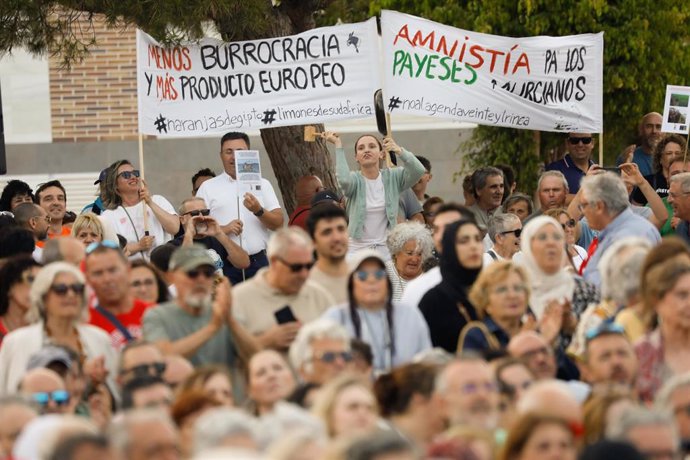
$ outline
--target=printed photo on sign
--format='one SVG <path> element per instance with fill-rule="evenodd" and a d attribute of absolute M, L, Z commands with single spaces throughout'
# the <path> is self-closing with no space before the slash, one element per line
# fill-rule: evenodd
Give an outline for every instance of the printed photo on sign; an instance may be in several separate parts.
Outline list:
<path fill-rule="evenodd" d="M 260 155 L 258 150 L 237 150 L 235 153 L 235 159 L 236 177 L 242 192 L 243 193 L 250 192 L 254 194 L 261 191 L 261 176 Z"/>
<path fill-rule="evenodd" d="M 381 17 L 383 61 L 384 99 L 388 112 L 434 117 L 494 126 L 550 131 L 601 132 L 603 124 L 603 33 L 558 37 L 530 37 L 522 38 L 504 37 L 467 31 L 406 14 L 384 10 Z"/>
<path fill-rule="evenodd" d="M 690 116 L 690 87 L 677 86 L 667 85 L 664 111 L 662 125 L 662 132 L 681 134 L 688 134 L 688 120 Z"/>

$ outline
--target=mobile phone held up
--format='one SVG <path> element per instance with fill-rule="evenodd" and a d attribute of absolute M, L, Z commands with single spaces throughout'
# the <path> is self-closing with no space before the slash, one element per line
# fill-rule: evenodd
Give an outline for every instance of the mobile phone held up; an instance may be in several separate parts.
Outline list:
<path fill-rule="evenodd" d="M 606 166 L 600 169 L 602 169 L 605 171 L 615 173 L 613 174 L 621 175 L 621 171 L 619 167 L 617 166 Z"/>
<path fill-rule="evenodd" d="M 285 305 L 285 306 L 278 310 L 273 313 L 277 322 L 280 325 L 292 322 L 296 322 L 298 321 L 289 305 Z"/>

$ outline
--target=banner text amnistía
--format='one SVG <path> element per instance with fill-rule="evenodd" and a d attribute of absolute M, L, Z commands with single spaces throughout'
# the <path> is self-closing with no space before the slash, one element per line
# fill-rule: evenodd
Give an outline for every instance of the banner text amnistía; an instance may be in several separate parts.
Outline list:
<path fill-rule="evenodd" d="M 235 129 L 241 130 L 325 122 L 374 116 L 373 93 L 381 86 L 378 39 L 375 18 L 366 22 L 314 29 L 298 35 L 260 40 L 227 43 L 208 38 L 195 43 L 188 42 L 172 48 L 165 48 L 145 33 L 137 31 L 137 72 L 140 132 L 160 136 L 199 136 L 223 133 Z"/>
<path fill-rule="evenodd" d="M 486 125 L 549 131 L 576 132 L 601 132 L 603 128 L 602 104 L 603 92 L 603 33 L 560 37 L 511 38 L 466 31 L 405 14 L 384 10 L 382 14 L 382 49 L 384 56 L 384 98 L 389 112 L 444 118 Z"/>

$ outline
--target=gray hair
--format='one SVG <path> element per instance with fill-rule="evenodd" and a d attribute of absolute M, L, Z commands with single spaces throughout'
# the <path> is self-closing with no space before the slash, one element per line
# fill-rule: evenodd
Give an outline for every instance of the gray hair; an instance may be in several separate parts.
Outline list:
<path fill-rule="evenodd" d="M 322 438 L 326 438 L 326 429 L 322 420 L 309 412 L 294 404 L 283 402 L 278 402 L 271 413 L 264 416 L 260 419 L 261 423 L 261 427 L 262 447 L 265 448 L 284 438 L 288 438 L 297 434 L 306 432 L 310 433 L 315 437 Z"/>
<path fill-rule="evenodd" d="M 206 203 L 204 199 L 200 197 L 194 196 L 195 197 L 191 197 L 184 199 L 178 208 L 178 215 L 181 216 L 185 213 L 185 205 L 190 202 L 199 201 L 203 202 L 206 207 Z"/>
<path fill-rule="evenodd" d="M 631 430 L 638 427 L 659 425 L 666 426 L 673 432 L 674 442 L 676 448 L 680 446 L 680 437 L 675 422 L 671 413 L 663 410 L 638 406 L 635 406 L 625 409 L 622 414 L 606 428 L 606 439 L 628 441 L 628 437 Z"/>
<path fill-rule="evenodd" d="M 685 387 L 690 386 L 690 372 L 676 375 L 667 380 L 655 396 L 655 407 L 661 410 L 671 411 L 675 410 L 671 402 L 672 395 L 679 389 Z"/>
<path fill-rule="evenodd" d="M 54 238 L 46 241 L 43 249 L 42 256 L 42 262 L 45 264 L 49 264 L 53 262 L 61 261 L 65 260 L 64 256 L 61 251 L 60 242 L 60 238 Z"/>
<path fill-rule="evenodd" d="M 303 365 L 307 372 L 311 372 L 313 354 L 312 341 L 320 339 L 329 339 L 341 341 L 346 344 L 346 349 L 350 351 L 350 337 L 347 331 L 344 327 L 337 323 L 328 319 L 319 319 L 303 325 L 299 331 L 289 350 L 289 356 L 290 362 L 294 370 L 299 372 Z"/>
<path fill-rule="evenodd" d="M 251 416 L 242 410 L 227 408 L 215 408 L 205 412 L 194 424 L 194 436 L 195 442 L 194 449 L 197 454 L 220 446 L 225 438 L 236 436 L 247 436 L 252 438 L 256 443 L 258 448 L 260 441 L 259 423 Z"/>
<path fill-rule="evenodd" d="M 172 420 L 168 414 L 162 410 L 147 408 L 145 409 L 134 409 L 123 412 L 114 416 L 107 430 L 107 435 L 115 452 L 117 458 L 127 458 L 127 453 L 131 446 L 131 438 L 132 432 L 136 429 L 136 425 L 145 423 L 158 422 L 165 424 L 175 430 L 175 426 Z"/>
<path fill-rule="evenodd" d="M 492 242 L 496 243 L 496 236 L 506 231 L 512 224 L 521 223 L 520 219 L 516 215 L 509 213 L 503 214 L 496 214 L 492 216 L 489 220 L 488 227 L 488 231 L 489 237 Z"/>
<path fill-rule="evenodd" d="M 483 356 L 478 353 L 473 351 L 463 352 L 458 356 L 448 362 L 437 372 L 434 384 L 434 392 L 443 394 L 447 392 L 449 387 L 448 377 L 449 369 L 457 365 L 470 362 L 481 362 L 488 365 L 488 363 Z"/>
<path fill-rule="evenodd" d="M 65 273 L 75 277 L 78 283 L 85 284 L 85 280 L 84 276 L 80 270 L 74 266 L 66 262 L 53 262 L 42 268 L 37 274 L 30 290 L 30 296 L 31 304 L 26 314 L 26 320 L 30 323 L 34 323 L 45 318 L 46 310 L 44 299 L 51 287 L 57 275 Z M 82 317 L 75 321 L 79 321 L 88 314 L 87 303 L 87 293 L 85 289 L 81 297 Z"/>
<path fill-rule="evenodd" d="M 566 193 L 570 192 L 569 191 L 569 186 L 567 180 L 562 172 L 555 170 L 546 171 L 541 174 L 538 180 L 537 190 L 541 190 L 542 180 L 548 177 L 553 177 L 557 178 L 562 181 Z"/>
<path fill-rule="evenodd" d="M 591 202 L 601 202 L 606 206 L 607 210 L 610 215 L 616 215 L 628 208 L 630 204 L 627 191 L 623 180 L 618 176 L 609 172 L 605 172 L 591 176 L 586 176 L 582 179 L 581 188 L 586 199 Z"/>
<path fill-rule="evenodd" d="M 613 243 L 610 247 L 602 256 L 598 265 L 602 277 L 601 289 L 602 299 L 612 299 L 617 305 L 627 305 L 628 301 L 639 292 L 639 286 L 642 267 L 645 258 L 653 246 L 647 239 L 639 237 L 627 237 Z"/>
<path fill-rule="evenodd" d="M 683 172 L 685 173 L 676 174 L 670 178 L 670 183 L 679 183 L 681 188 L 682 192 L 690 192 L 690 172 Z"/>
<path fill-rule="evenodd" d="M 486 187 L 488 177 L 499 176 L 503 177 L 505 183 L 505 177 L 503 173 L 500 169 L 493 167 L 489 166 L 480 168 L 474 171 L 471 177 L 474 197 L 478 197 L 478 191 Z"/>
<path fill-rule="evenodd" d="M 269 259 L 273 257 L 284 257 L 290 248 L 294 246 L 304 247 L 311 251 L 313 248 L 313 244 L 311 239 L 304 229 L 293 226 L 279 229 L 272 234 L 268 242 L 266 251 Z"/>
<path fill-rule="evenodd" d="M 431 257 L 434 246 L 430 230 L 424 225 L 418 222 L 405 222 L 397 225 L 389 232 L 387 239 L 387 245 L 392 257 L 402 252 L 404 246 L 407 242 L 412 240 L 417 243 L 417 248 L 421 250 L 421 255 L 423 262 Z"/>

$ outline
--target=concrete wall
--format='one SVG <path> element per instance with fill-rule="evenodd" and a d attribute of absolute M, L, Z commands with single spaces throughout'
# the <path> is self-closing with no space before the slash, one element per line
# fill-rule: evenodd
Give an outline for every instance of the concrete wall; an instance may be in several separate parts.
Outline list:
<path fill-rule="evenodd" d="M 124 158 L 130 159 L 134 165 L 138 164 L 138 149 L 136 141 L 70 142 L 38 144 L 12 144 L 7 146 L 8 175 L 26 174 L 99 171 L 112 162 Z M 191 193 L 191 177 L 199 168 L 208 167 L 219 173 L 222 169 L 219 158 L 219 140 L 214 138 L 155 140 L 144 141 L 146 179 L 152 192 L 166 197 L 176 206 Z M 461 155 L 456 152 L 461 142 L 467 139 L 472 129 L 454 129 L 456 130 L 408 131 L 397 133 L 395 137 L 397 142 L 412 152 L 426 156 L 432 163 L 433 178 L 427 193 L 445 198 L 462 201 L 461 182 L 453 183 L 453 174 L 461 169 Z M 276 191 L 280 192 L 259 136 L 252 136 L 252 147 L 261 150 L 264 176 L 273 183 Z M 353 146 L 358 133 L 347 133 L 342 136 L 347 152 L 354 152 Z M 353 156 L 348 156 L 354 168 Z"/>

